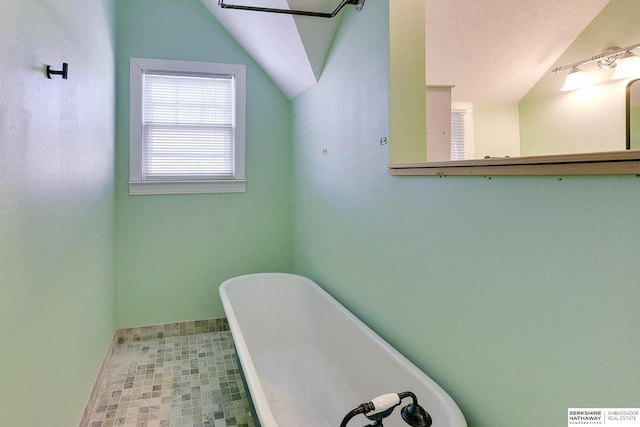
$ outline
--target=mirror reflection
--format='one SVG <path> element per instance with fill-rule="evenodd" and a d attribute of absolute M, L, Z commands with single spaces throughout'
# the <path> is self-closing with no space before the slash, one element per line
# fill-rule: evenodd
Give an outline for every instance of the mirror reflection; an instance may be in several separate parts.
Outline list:
<path fill-rule="evenodd" d="M 559 3 L 555 0 L 474 2 L 443 0 L 428 0 L 426 4 L 427 120 L 427 161 L 436 161 L 617 151 L 627 149 L 627 115 L 626 100 L 627 86 L 632 78 L 611 80 L 615 69 L 600 68 L 595 62 L 579 66 L 591 81 L 591 86 L 575 91 L 561 91 L 570 70 L 552 74 L 552 68 L 565 66 L 600 54 L 607 49 L 625 47 L 640 43 L 640 3 L 636 0 L 573 0 Z M 639 105 L 629 119 L 630 129 L 640 129 Z M 640 131 L 631 132 L 631 148 L 640 148 Z M 451 112 L 451 123 L 433 113 L 434 109 Z M 640 55 L 639 48 L 633 52 Z"/>

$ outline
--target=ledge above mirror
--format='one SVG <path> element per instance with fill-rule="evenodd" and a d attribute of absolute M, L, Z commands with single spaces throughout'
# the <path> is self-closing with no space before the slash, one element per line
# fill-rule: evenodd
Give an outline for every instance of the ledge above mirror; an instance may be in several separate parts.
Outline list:
<path fill-rule="evenodd" d="M 434 162 L 388 163 L 388 174 L 395 176 L 457 176 L 518 175 L 640 175 L 640 150 L 620 151 L 577 154 L 535 156 L 511 158 L 494 158 L 474 160 Z"/>

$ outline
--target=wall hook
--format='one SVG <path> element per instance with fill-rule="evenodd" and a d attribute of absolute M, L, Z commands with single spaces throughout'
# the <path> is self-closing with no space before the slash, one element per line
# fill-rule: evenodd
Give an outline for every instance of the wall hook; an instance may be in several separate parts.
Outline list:
<path fill-rule="evenodd" d="M 63 79 L 67 79 L 68 73 L 68 64 L 63 62 L 62 67 L 63 67 L 61 71 L 52 70 L 50 65 L 46 65 L 46 73 L 48 78 L 51 79 L 51 75 L 61 75 Z"/>

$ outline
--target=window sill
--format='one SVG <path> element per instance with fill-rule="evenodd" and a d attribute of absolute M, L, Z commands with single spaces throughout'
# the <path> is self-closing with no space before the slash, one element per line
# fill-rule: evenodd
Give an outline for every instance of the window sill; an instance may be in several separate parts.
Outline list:
<path fill-rule="evenodd" d="M 576 154 L 539 156 L 505 158 L 497 158 L 457 161 L 402 163 L 388 164 L 388 175 L 399 176 L 444 176 L 451 175 L 455 176 L 518 175 L 620 175 L 625 174 L 640 175 L 640 150 Z"/>
<path fill-rule="evenodd" d="M 129 195 L 136 195 L 178 194 L 196 194 L 219 193 L 234 193 L 246 191 L 246 180 L 220 180 L 216 181 L 208 180 L 200 181 L 129 181 Z"/>

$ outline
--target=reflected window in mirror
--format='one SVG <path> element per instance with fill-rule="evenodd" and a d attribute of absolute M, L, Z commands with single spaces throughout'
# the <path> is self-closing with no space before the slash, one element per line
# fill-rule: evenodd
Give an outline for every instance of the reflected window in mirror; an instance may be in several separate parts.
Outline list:
<path fill-rule="evenodd" d="M 466 102 L 452 102 L 451 109 L 451 160 L 465 160 L 474 159 L 474 137 L 473 104 Z"/>

